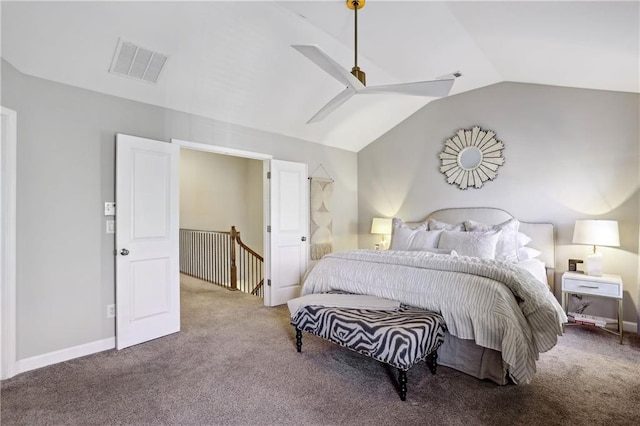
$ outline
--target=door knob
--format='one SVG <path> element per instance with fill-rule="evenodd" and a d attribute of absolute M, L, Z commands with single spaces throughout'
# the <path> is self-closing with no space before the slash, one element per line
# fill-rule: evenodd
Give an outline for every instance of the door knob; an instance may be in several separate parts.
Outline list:
<path fill-rule="evenodd" d="M 129 250 L 125 248 L 123 248 L 120 253 L 121 255 L 125 256 L 129 254 Z"/>
<path fill-rule="evenodd" d="M 307 240 L 308 239 L 304 236 L 302 236 L 301 238 L 301 242 L 302 240 L 303 242 Z"/>

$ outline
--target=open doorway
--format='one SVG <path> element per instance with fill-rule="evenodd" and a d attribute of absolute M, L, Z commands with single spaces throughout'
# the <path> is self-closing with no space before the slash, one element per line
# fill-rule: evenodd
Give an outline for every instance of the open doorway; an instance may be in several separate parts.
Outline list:
<path fill-rule="evenodd" d="M 270 222 L 269 201 L 270 194 L 267 176 L 272 159 L 272 155 L 175 139 L 171 139 L 171 143 L 179 146 L 181 154 L 180 180 L 181 192 L 181 229 L 191 229 L 195 226 L 230 231 L 227 227 L 234 225 L 241 235 L 242 240 L 248 242 L 255 251 L 263 257 L 263 276 L 265 281 L 261 292 L 265 305 L 270 305 L 270 289 L 266 288 L 266 279 L 270 271 L 269 263 L 270 257 L 270 234 L 267 229 Z M 253 204 L 253 210 L 249 212 L 240 211 L 244 206 L 244 201 Z M 206 281 L 227 281 L 230 277 L 214 278 Z M 209 185 L 205 182 L 197 182 L 203 179 L 216 182 Z M 234 222 L 237 217 L 242 217 L 242 222 Z M 218 203 L 220 197 L 229 200 Z M 202 200 L 203 195 L 213 199 Z M 231 182 L 232 177 L 238 178 L 236 182 Z M 185 205 L 193 202 L 199 206 Z M 209 213 L 216 217 L 206 217 Z"/>
<path fill-rule="evenodd" d="M 263 165 L 263 222 L 262 227 L 264 258 L 264 273 L 265 281 L 264 302 L 265 306 L 276 306 L 284 303 L 288 300 L 299 295 L 303 275 L 306 271 L 309 257 L 309 247 L 307 239 L 309 231 L 309 195 L 308 172 L 306 164 L 272 159 L 271 155 L 187 141 L 172 139 L 171 143 L 183 148 L 231 156 L 260 160 Z"/>
<path fill-rule="evenodd" d="M 182 273 L 224 287 L 236 289 L 260 297 L 264 296 L 264 247 L 263 224 L 264 220 L 263 161 L 255 159 L 182 148 L 180 154 L 180 269 Z"/>

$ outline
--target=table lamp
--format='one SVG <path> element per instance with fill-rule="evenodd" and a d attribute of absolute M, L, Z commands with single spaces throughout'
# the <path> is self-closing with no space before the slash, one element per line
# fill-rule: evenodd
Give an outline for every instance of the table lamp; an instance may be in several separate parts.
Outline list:
<path fill-rule="evenodd" d="M 619 237 L 618 222 L 613 220 L 576 220 L 574 228 L 573 239 L 574 244 L 593 245 L 593 252 L 587 257 L 586 268 L 587 275 L 602 276 L 603 272 L 602 263 L 602 254 L 596 251 L 596 245 L 618 247 L 620 244 Z"/>
<path fill-rule="evenodd" d="M 380 243 L 376 245 L 376 250 L 380 248 L 385 249 L 388 244 L 386 241 L 386 236 L 392 233 L 392 218 L 373 218 L 370 233 L 373 234 L 383 235 L 382 239 Z"/>

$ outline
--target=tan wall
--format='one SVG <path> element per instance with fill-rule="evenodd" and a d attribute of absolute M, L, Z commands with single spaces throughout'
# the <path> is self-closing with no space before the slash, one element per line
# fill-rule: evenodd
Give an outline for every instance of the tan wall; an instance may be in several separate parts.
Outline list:
<path fill-rule="evenodd" d="M 180 155 L 180 228 L 215 231 L 229 231 L 232 225 L 240 232 L 243 242 L 259 253 L 263 254 L 263 196 L 262 161 L 186 149 L 182 149 Z"/>

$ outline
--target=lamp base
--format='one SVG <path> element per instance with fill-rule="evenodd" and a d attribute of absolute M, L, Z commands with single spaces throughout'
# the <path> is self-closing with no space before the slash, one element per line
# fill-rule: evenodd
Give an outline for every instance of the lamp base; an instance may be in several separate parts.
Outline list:
<path fill-rule="evenodd" d="M 389 247 L 389 240 L 388 242 L 384 236 L 383 238 L 377 245 L 379 250 L 387 250 Z"/>
<path fill-rule="evenodd" d="M 589 255 L 588 255 L 586 263 L 586 271 L 588 275 L 595 276 L 603 276 L 603 268 L 602 255 L 599 253 L 594 253 Z"/>

